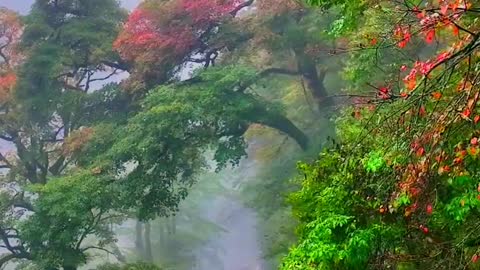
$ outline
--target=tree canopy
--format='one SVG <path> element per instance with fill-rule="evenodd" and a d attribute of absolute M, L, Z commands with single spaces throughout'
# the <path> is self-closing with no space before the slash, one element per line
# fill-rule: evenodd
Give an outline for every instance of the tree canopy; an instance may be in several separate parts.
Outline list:
<path fill-rule="evenodd" d="M 477 152 L 478 119 L 476 105 L 478 101 L 478 3 L 466 1 L 424 1 L 420 2 L 366 1 L 356 11 L 365 17 L 353 25 L 355 33 L 350 43 L 352 55 L 345 67 L 345 74 L 351 83 L 349 87 L 352 93 L 362 93 L 338 120 L 338 140 L 335 146 L 324 152 L 314 164 L 301 164 L 300 169 L 305 178 L 300 180 L 303 188 L 289 197 L 301 224 L 299 228 L 300 241 L 284 260 L 282 269 L 477 269 L 476 263 L 478 259 L 477 212 L 480 201 L 478 193 Z M 311 1 L 311 3 L 338 12 L 339 21 L 349 16 L 345 11 L 356 6 L 346 1 L 331 2 Z M 390 56 L 400 54 L 404 55 L 394 59 Z M 332 164 L 345 164 L 339 168 Z M 340 30 L 349 31 L 348 27 Z"/>

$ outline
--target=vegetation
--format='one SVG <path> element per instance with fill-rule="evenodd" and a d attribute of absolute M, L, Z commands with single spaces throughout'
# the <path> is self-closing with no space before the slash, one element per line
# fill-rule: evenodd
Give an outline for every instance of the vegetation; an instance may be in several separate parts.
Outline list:
<path fill-rule="evenodd" d="M 360 96 L 339 117 L 337 123 L 338 140 L 312 164 L 300 163 L 299 167 L 302 177 L 298 179 L 302 186 L 301 190 L 290 195 L 289 200 L 300 223 L 297 230 L 300 240 L 283 261 L 282 269 L 477 269 L 478 252 L 477 213 L 480 204 L 477 156 L 478 116 L 476 105 L 478 101 L 478 3 L 466 1 L 426 1 L 398 2 L 394 1 L 364 2 L 362 7 L 351 6 L 348 1 L 336 3 L 312 1 L 315 5 L 339 10 L 339 20 L 345 20 L 350 14 L 344 11 L 354 9 L 366 17 L 353 26 L 355 39 L 350 41 L 352 56 L 346 63 L 345 75 L 350 83 L 350 91 Z M 405 57 L 389 58 L 401 52 Z M 349 26 L 335 31 L 350 31 Z"/>

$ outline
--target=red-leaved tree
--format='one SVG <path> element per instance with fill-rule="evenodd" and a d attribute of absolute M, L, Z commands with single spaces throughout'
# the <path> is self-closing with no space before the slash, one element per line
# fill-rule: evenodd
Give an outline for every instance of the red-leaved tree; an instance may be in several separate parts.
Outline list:
<path fill-rule="evenodd" d="M 0 10 L 0 102 L 3 103 L 9 99 L 11 91 L 15 85 L 17 79 L 14 70 L 15 66 L 17 66 L 21 58 L 17 47 L 22 31 L 22 25 L 18 15 L 14 12 L 4 8 Z"/>
<path fill-rule="evenodd" d="M 212 37 L 224 21 L 236 16 L 240 10 L 252 4 L 254 1 L 234 0 L 173 0 L 167 1 L 149 0 L 142 3 L 138 8 L 133 11 L 126 22 L 122 31 L 114 43 L 114 47 L 124 59 L 135 63 L 134 73 L 141 74 L 141 78 L 149 83 L 156 83 L 164 81 L 169 78 L 186 62 L 198 62 L 207 66 L 214 62 L 224 44 L 213 41 Z"/>

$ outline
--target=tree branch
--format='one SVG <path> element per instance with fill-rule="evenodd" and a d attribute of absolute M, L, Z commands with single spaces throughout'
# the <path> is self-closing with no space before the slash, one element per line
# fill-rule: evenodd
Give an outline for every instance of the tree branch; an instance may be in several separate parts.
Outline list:
<path fill-rule="evenodd" d="M 16 196 L 13 198 L 12 205 L 15 207 L 22 208 L 32 212 L 34 212 L 34 208 L 32 204 L 29 202 L 25 201 L 23 191 L 21 194 L 20 192 L 20 197 Z"/>
<path fill-rule="evenodd" d="M 101 63 L 106 66 L 114 68 L 120 70 L 127 71 L 127 73 L 130 69 L 130 67 L 127 63 L 117 62 L 119 63 L 115 62 L 107 61 L 102 61 Z"/>
<path fill-rule="evenodd" d="M 273 74 L 288 75 L 292 76 L 296 76 L 301 75 L 299 71 L 294 70 L 290 70 L 282 68 L 269 68 L 260 72 L 259 75 L 260 78 L 266 77 Z"/>
<path fill-rule="evenodd" d="M 103 81 L 108 79 L 117 74 L 118 69 L 114 69 L 114 71 L 108 75 L 104 77 L 100 78 L 97 78 L 89 80 L 90 83 L 96 81 Z"/>
<path fill-rule="evenodd" d="M 0 139 L 10 142 L 13 142 L 13 138 L 11 137 L 6 136 L 4 135 L 0 135 Z"/>
<path fill-rule="evenodd" d="M 91 249 L 95 249 L 103 251 L 107 253 L 116 257 L 117 257 L 115 253 L 112 252 L 107 249 L 101 247 L 95 246 L 90 246 L 80 249 L 81 252 L 84 252 Z"/>
<path fill-rule="evenodd" d="M 2 268 L 5 264 L 14 259 L 19 258 L 20 258 L 18 254 L 15 254 L 11 253 L 13 254 L 8 254 L 0 258 L 0 268 Z"/>
<path fill-rule="evenodd" d="M 238 12 L 242 10 L 242 9 L 252 5 L 254 1 L 255 0 L 249 0 L 245 2 L 236 7 L 235 9 L 230 12 L 230 15 L 234 17 L 236 16 Z"/>

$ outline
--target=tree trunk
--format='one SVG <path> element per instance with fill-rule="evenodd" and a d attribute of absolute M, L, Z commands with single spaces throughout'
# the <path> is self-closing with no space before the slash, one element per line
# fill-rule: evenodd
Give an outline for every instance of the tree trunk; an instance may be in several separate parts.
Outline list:
<path fill-rule="evenodd" d="M 145 242 L 145 260 L 148 262 L 153 262 L 152 248 L 151 245 L 151 226 L 150 222 L 148 222 L 146 223 L 145 224 L 144 238 Z"/>
<path fill-rule="evenodd" d="M 316 63 L 310 56 L 306 55 L 302 49 L 295 49 L 294 51 L 297 62 L 298 70 L 302 77 L 306 85 L 310 91 L 319 109 L 324 105 L 330 105 L 329 103 L 328 94 L 323 82 L 327 71 L 318 71 Z"/>
<path fill-rule="evenodd" d="M 139 253 L 142 254 L 143 254 L 144 250 L 144 244 L 142 230 L 143 232 L 143 224 L 139 221 L 137 219 L 136 224 L 136 235 L 135 246 Z"/>
<path fill-rule="evenodd" d="M 165 246 L 166 236 L 165 229 L 166 231 L 165 224 L 165 219 L 160 219 L 159 222 L 159 229 L 160 227 L 159 234 L 159 243 L 161 247 L 163 247 Z"/>

